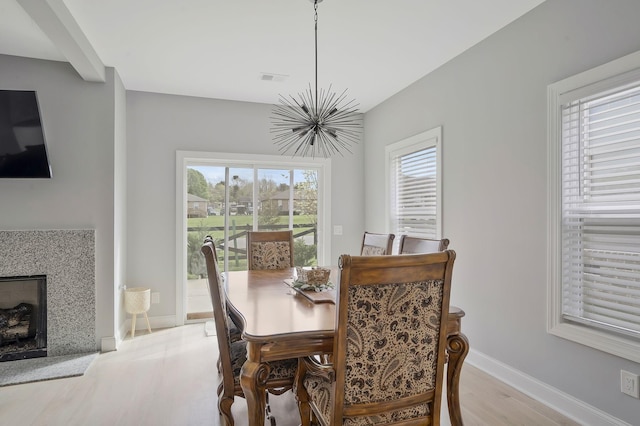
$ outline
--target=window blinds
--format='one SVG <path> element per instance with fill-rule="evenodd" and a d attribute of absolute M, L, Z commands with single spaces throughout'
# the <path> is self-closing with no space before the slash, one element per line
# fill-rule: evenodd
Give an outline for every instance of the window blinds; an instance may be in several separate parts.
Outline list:
<path fill-rule="evenodd" d="M 562 279 L 563 319 L 640 338 L 640 81 L 634 85 L 567 102 L 562 105 Z"/>
<path fill-rule="evenodd" d="M 391 223 L 392 231 L 398 235 L 407 234 L 417 237 L 430 238 L 437 238 L 438 231 L 437 226 L 437 147 L 433 145 L 426 148 L 415 150 L 408 149 L 394 152 L 391 157 Z"/>

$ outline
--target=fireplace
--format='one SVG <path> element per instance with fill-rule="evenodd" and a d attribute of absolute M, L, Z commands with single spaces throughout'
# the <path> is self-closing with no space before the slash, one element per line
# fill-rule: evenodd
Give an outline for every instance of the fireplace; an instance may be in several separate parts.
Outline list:
<path fill-rule="evenodd" d="M 46 275 L 32 276 L 0 277 L 0 362 L 47 356 L 46 289 Z"/>
<path fill-rule="evenodd" d="M 46 357 L 52 357 L 95 352 L 97 348 L 96 333 L 96 275 L 95 252 L 95 230 L 44 230 L 8 231 L 0 230 L 0 277 L 47 277 L 42 290 L 45 294 L 42 299 L 43 304 L 38 307 L 46 311 L 45 334 L 41 336 L 45 339 Z M 2 287 L 6 283 L 0 283 L 0 304 L 14 308 L 18 303 L 3 303 Z"/>

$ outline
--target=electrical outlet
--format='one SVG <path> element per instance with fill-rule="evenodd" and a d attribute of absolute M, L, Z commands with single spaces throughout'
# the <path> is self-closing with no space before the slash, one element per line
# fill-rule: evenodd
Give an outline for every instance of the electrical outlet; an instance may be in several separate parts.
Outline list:
<path fill-rule="evenodd" d="M 152 292 L 151 295 L 151 303 L 154 304 L 159 304 L 160 302 L 160 296 L 159 292 Z"/>
<path fill-rule="evenodd" d="M 625 394 L 629 395 L 635 398 L 640 398 L 639 387 L 639 376 L 624 370 L 622 370 L 620 375 L 621 379 L 621 392 Z"/>

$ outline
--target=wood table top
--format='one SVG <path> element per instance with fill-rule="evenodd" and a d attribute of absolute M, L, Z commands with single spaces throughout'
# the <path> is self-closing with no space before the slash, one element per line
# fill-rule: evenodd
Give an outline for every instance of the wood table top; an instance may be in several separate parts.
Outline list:
<path fill-rule="evenodd" d="M 335 303 L 314 303 L 287 285 L 284 280 L 292 278 L 295 273 L 295 268 L 281 270 L 232 271 L 225 274 L 225 289 L 230 309 L 234 310 L 244 321 L 243 337 L 247 340 L 253 341 L 270 340 L 271 336 L 278 335 L 278 339 L 287 339 L 289 334 L 292 340 L 302 333 L 307 337 L 314 335 L 321 337 L 333 335 L 335 327 Z M 337 271 L 332 274 L 332 282 L 336 282 Z"/>

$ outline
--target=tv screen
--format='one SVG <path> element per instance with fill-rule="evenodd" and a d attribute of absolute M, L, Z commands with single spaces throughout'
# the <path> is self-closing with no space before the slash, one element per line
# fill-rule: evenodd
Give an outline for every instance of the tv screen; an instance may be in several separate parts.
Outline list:
<path fill-rule="evenodd" d="M 0 178 L 51 178 L 51 171 L 47 154 L 37 98 L 35 91 L 6 90 L 0 90 Z"/>

